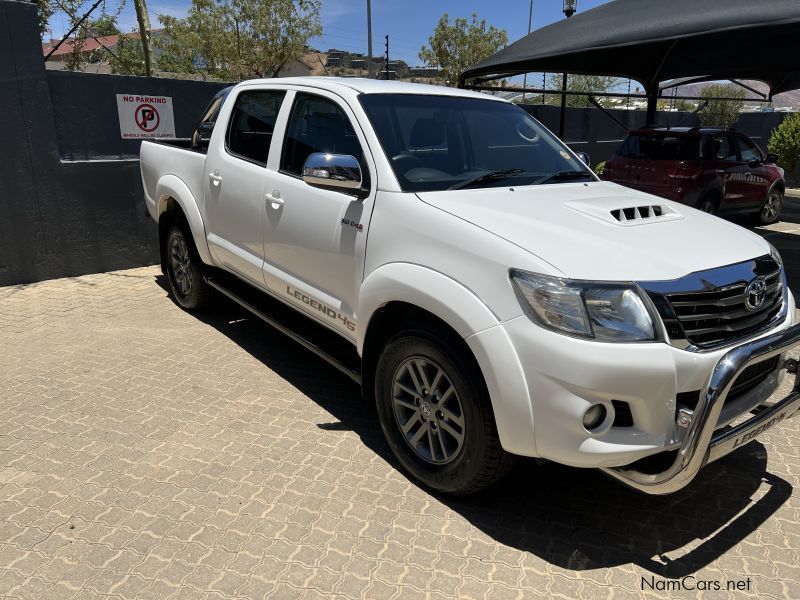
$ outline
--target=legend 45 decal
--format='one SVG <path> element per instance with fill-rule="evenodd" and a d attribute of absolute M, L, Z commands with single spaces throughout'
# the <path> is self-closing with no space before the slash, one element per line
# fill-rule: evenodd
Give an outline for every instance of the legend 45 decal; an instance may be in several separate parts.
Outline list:
<path fill-rule="evenodd" d="M 354 228 L 359 232 L 363 231 L 363 224 L 350 220 L 351 219 L 342 218 L 341 220 L 341 224 L 345 226 L 349 226 Z"/>
<path fill-rule="evenodd" d="M 310 297 L 302 292 L 287 285 L 286 289 L 286 293 L 290 296 L 298 300 L 324 315 L 330 320 L 341 322 L 349 331 L 354 331 L 356 325 L 344 315 L 333 308 L 315 299 Z"/>

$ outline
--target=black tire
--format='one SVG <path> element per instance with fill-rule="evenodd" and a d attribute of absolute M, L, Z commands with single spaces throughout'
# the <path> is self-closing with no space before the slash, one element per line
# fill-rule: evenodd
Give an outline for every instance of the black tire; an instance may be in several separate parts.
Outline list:
<path fill-rule="evenodd" d="M 452 340 L 451 334 L 435 327 L 409 330 L 394 336 L 383 349 L 376 365 L 375 392 L 378 416 L 388 444 L 400 463 L 416 480 L 436 491 L 457 495 L 471 494 L 485 488 L 504 476 L 515 463 L 516 457 L 505 452 L 500 445 L 488 392 L 474 359 L 463 345 Z M 419 379 L 421 384 L 430 384 L 437 388 L 428 390 L 426 398 L 415 396 L 407 391 Z M 407 436 L 415 437 L 425 427 L 429 428 L 414 448 Z M 401 428 L 401 422 L 407 425 L 416 419 L 406 435 Z M 460 430 L 463 436 L 460 446 L 452 433 Z M 442 370 L 442 376 L 437 378 L 435 368 Z M 413 377 L 409 368 L 416 369 L 417 378 Z"/>
<path fill-rule="evenodd" d="M 207 307 L 211 302 L 213 291 L 203 279 L 203 273 L 202 264 L 191 237 L 186 233 L 186 228 L 179 224 L 175 224 L 170 227 L 165 239 L 166 264 L 167 276 L 173 298 L 181 307 L 189 311 L 197 311 Z"/>
<path fill-rule="evenodd" d="M 784 193 L 782 190 L 773 188 L 768 193 L 764 203 L 759 211 L 753 214 L 754 219 L 758 225 L 768 225 L 774 223 L 779 219 L 782 209 L 784 201 Z"/>
<path fill-rule="evenodd" d="M 717 215 L 719 211 L 719 197 L 714 193 L 707 193 L 701 197 L 696 206 L 697 209 L 708 214 Z"/>

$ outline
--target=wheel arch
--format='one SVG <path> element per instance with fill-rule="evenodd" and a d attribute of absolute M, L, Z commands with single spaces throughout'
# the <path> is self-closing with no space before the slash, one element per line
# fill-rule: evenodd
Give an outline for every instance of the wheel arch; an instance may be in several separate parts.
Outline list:
<path fill-rule="evenodd" d="M 162 243 L 167 230 L 177 215 L 182 215 L 190 230 L 195 247 L 203 263 L 213 266 L 213 261 L 207 244 L 203 219 L 194 196 L 184 182 L 174 175 L 166 175 L 159 180 L 156 189 L 156 213 L 158 217 L 159 229 L 159 239 Z"/>
<path fill-rule="evenodd" d="M 784 195 L 786 191 L 785 181 L 783 179 L 779 179 L 774 181 L 770 187 L 769 186 L 766 197 L 773 191 L 777 189 L 781 191 Z"/>
<path fill-rule="evenodd" d="M 464 339 L 478 332 L 496 325 L 500 322 L 491 311 L 471 290 L 449 277 L 433 269 L 410 263 L 389 263 L 371 272 L 363 282 L 360 289 L 357 316 L 360 323 L 366 323 L 366 327 L 359 327 L 357 334 L 357 349 L 361 355 L 371 328 L 375 325 L 374 317 L 383 315 L 391 306 L 394 311 L 401 307 L 413 307 L 417 310 L 423 311 L 440 320 Z"/>
<path fill-rule="evenodd" d="M 507 450 L 519 454 L 533 455 L 533 427 L 532 412 L 526 379 L 513 344 L 497 318 L 485 304 L 467 288 L 454 280 L 432 269 L 407 263 L 392 263 L 373 271 L 363 282 L 359 301 L 358 322 L 366 324 L 357 331 L 357 347 L 362 359 L 362 387 L 364 395 L 369 401 L 373 400 L 375 370 L 380 352 L 386 340 L 411 324 L 424 320 L 432 320 L 448 330 L 473 358 L 487 388 L 501 445 Z"/>

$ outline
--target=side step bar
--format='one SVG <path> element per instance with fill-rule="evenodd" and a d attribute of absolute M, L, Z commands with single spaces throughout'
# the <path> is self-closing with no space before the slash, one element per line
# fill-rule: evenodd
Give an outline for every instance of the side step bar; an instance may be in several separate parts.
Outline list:
<path fill-rule="evenodd" d="M 279 300 L 274 298 L 246 283 L 226 274 L 203 277 L 206 283 L 253 314 L 278 331 L 313 353 L 349 377 L 357 383 L 361 385 L 360 360 L 354 346 L 338 335 L 311 320 Z"/>

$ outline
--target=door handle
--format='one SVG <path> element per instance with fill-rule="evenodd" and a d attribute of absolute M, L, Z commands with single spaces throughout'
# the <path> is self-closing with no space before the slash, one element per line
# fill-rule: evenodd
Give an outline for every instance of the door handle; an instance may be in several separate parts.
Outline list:
<path fill-rule="evenodd" d="M 222 182 L 222 178 L 219 174 L 219 170 L 215 170 L 214 172 L 208 174 L 208 176 L 211 181 L 213 185 L 217 186 Z"/>
<path fill-rule="evenodd" d="M 279 190 L 274 190 L 271 194 L 266 192 L 265 197 L 266 199 L 273 209 L 278 209 L 284 205 L 284 201 L 281 197 Z"/>

